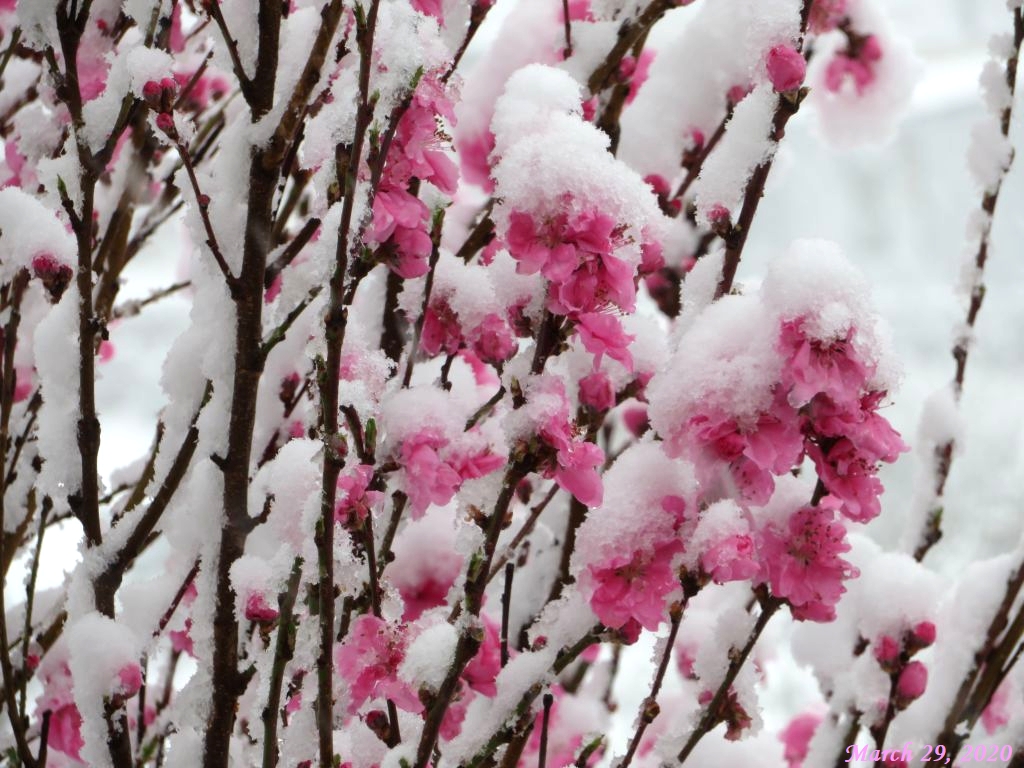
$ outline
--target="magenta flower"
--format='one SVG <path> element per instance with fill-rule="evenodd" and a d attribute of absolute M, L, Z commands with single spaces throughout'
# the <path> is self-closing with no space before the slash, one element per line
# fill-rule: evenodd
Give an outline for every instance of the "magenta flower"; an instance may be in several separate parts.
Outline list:
<path fill-rule="evenodd" d="M 581 403 L 592 408 L 597 411 L 606 411 L 615 404 L 615 392 L 609 379 L 602 371 L 598 370 L 579 380 L 579 398 Z"/>
<path fill-rule="evenodd" d="M 786 360 L 784 382 L 790 386 L 789 401 L 798 407 L 805 404 L 818 394 L 824 394 L 839 404 L 858 400 L 865 384 L 873 373 L 872 367 L 865 364 L 857 357 L 852 343 L 855 333 L 852 327 L 843 339 L 833 341 L 829 343 L 807 337 L 803 329 L 804 320 L 783 322 L 777 347 Z"/>
<path fill-rule="evenodd" d="M 468 336 L 468 341 L 476 355 L 484 362 L 495 364 L 502 363 L 510 359 L 519 348 L 513 331 L 501 317 L 494 313 L 488 313 L 477 327 L 471 330 Z"/>
<path fill-rule="evenodd" d="M 577 330 L 585 348 L 594 355 L 594 366 L 598 367 L 604 354 L 618 361 L 630 371 L 633 371 L 633 360 L 628 348 L 635 337 L 625 333 L 618 318 L 607 314 L 589 313 L 580 316 Z"/>
<path fill-rule="evenodd" d="M 716 583 L 721 584 L 731 581 L 745 580 L 755 577 L 761 569 L 756 557 L 756 551 L 753 539 L 747 535 L 741 534 L 725 537 L 708 548 L 701 556 L 701 567 Z"/>
<path fill-rule="evenodd" d="M 595 444 L 585 441 L 574 441 L 563 450 L 559 450 L 557 460 L 558 466 L 554 471 L 554 477 L 559 486 L 570 493 L 586 506 L 595 507 L 601 504 L 603 496 L 603 486 L 596 468 L 603 464 L 605 456 L 603 450 Z"/>
<path fill-rule="evenodd" d="M 439 457 L 438 452 L 447 442 L 427 430 L 407 439 L 402 443 L 399 461 L 406 471 L 406 489 L 413 518 L 418 519 L 431 504 L 443 505 L 449 502 L 461 484 L 462 479 L 454 468 Z"/>
<path fill-rule="evenodd" d="M 632 619 L 648 630 L 655 630 L 666 616 L 666 597 L 680 586 L 671 561 L 684 548 L 679 540 L 658 542 L 650 553 L 636 550 L 631 555 L 617 554 L 600 564 L 588 566 L 588 575 L 593 588 L 589 604 L 602 623 L 611 628 L 621 628 Z"/>
<path fill-rule="evenodd" d="M 496 678 L 501 669 L 500 642 L 499 629 L 495 622 L 485 616 L 483 620 L 484 630 L 484 639 L 476 654 L 465 667 L 462 678 L 470 688 L 488 697 L 493 697 L 497 695 Z"/>
<path fill-rule="evenodd" d="M 822 721 L 822 716 L 814 713 L 805 713 L 795 717 L 779 735 L 785 749 L 784 758 L 787 762 L 787 768 L 802 768 L 803 762 L 807 755 L 810 742 L 818 726 Z"/>
<path fill-rule="evenodd" d="M 397 626 L 386 623 L 383 619 L 365 613 L 354 621 L 348 635 L 342 643 L 335 648 L 334 661 L 338 674 L 349 684 L 349 697 L 348 712 L 353 715 L 366 701 L 377 698 L 386 698 L 392 700 L 396 706 L 409 712 L 420 712 L 424 708 L 412 686 L 397 678 L 397 671 L 405 656 L 407 635 Z"/>
<path fill-rule="evenodd" d="M 348 525 L 360 524 L 383 500 L 384 494 L 378 491 L 367 490 L 373 478 L 373 467 L 361 464 L 356 466 L 350 471 L 338 477 L 337 486 L 341 494 L 335 505 L 335 521 Z"/>
<path fill-rule="evenodd" d="M 769 582 L 773 595 L 788 600 L 795 619 L 826 622 L 835 619 L 835 607 L 845 590 L 843 583 L 846 579 L 858 577 L 859 571 L 840 556 L 850 550 L 844 526 L 834 519 L 834 512 L 829 508 L 807 506 L 799 509 L 791 515 L 783 530 L 772 524 L 762 530 L 760 548 L 764 578 Z"/>

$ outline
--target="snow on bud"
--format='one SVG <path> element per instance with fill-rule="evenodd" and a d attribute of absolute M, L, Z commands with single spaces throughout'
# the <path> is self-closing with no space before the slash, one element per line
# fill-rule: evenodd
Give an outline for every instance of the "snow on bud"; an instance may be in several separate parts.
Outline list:
<path fill-rule="evenodd" d="M 806 73 L 806 62 L 802 54 L 790 45 L 778 45 L 769 50 L 766 60 L 766 65 L 770 81 L 777 92 L 784 93 L 794 91 L 803 83 Z"/>

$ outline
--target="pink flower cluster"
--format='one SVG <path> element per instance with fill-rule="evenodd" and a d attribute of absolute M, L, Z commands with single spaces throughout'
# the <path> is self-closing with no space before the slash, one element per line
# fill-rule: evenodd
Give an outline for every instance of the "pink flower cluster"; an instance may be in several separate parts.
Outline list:
<path fill-rule="evenodd" d="M 928 672 L 927 668 L 922 662 L 912 659 L 918 652 L 932 645 L 936 638 L 936 627 L 932 621 L 921 621 L 902 633 L 899 639 L 889 635 L 883 635 L 876 639 L 873 645 L 875 658 L 884 671 L 888 673 L 894 682 L 895 704 L 898 709 L 903 709 L 923 694 L 927 686 Z"/>
<path fill-rule="evenodd" d="M 542 220 L 522 211 L 511 212 L 506 238 L 510 253 L 517 261 L 517 271 L 522 274 L 540 274 L 549 281 L 547 307 L 553 314 L 565 316 L 576 322 L 578 331 L 585 347 L 595 356 L 595 367 L 599 365 L 602 354 L 607 354 L 632 371 L 632 358 L 627 347 L 633 338 L 623 332 L 619 319 L 606 311 L 614 308 L 630 313 L 635 309 L 636 291 L 636 269 L 614 253 L 624 242 L 623 228 L 611 217 L 601 212 L 589 209 L 569 214 L 564 211 Z M 648 246 L 652 265 L 657 262 L 655 248 Z M 572 209 L 572 200 L 566 200 L 565 209 Z"/>
<path fill-rule="evenodd" d="M 349 527 L 355 527 L 362 524 L 372 510 L 379 507 L 383 501 L 384 495 L 381 491 L 369 490 L 369 486 L 373 478 L 373 466 L 360 464 L 340 476 L 337 482 L 337 486 L 340 493 L 335 506 L 335 520 Z"/>
<path fill-rule="evenodd" d="M 451 102 L 437 77 L 427 76 L 420 80 L 409 107 L 399 122 L 389 150 L 381 182 L 373 202 L 373 217 L 367 233 L 367 240 L 384 248 L 391 269 L 405 279 L 423 276 L 429 269 L 428 259 L 432 246 L 429 233 L 430 213 L 427 207 L 411 189 L 414 180 L 429 182 L 445 194 L 454 194 L 458 180 L 458 169 L 444 150 L 438 127 L 438 120 L 443 118 L 454 124 L 455 117 Z"/>
<path fill-rule="evenodd" d="M 518 348 L 515 335 L 508 322 L 496 313 L 489 313 L 474 327 L 465 329 L 458 315 L 443 296 L 432 300 L 426 311 L 420 343 L 420 349 L 431 357 L 441 354 L 454 355 L 461 349 L 468 347 L 481 362 L 499 364 L 509 360 Z"/>
<path fill-rule="evenodd" d="M 843 581 L 858 576 L 860 572 L 840 556 L 850 550 L 844 525 L 835 519 L 835 512 L 831 505 L 824 504 L 816 507 L 808 506 L 799 509 L 782 525 L 771 524 L 762 529 L 760 546 L 765 580 L 770 584 L 773 596 L 784 599 L 789 603 L 794 619 L 823 622 L 833 621 L 835 617 L 835 607 L 844 591 Z"/>
<path fill-rule="evenodd" d="M 589 506 L 600 506 L 603 496 L 602 482 L 597 468 L 602 465 L 605 457 L 601 448 L 578 435 L 574 421 L 570 416 L 570 408 L 563 381 L 553 378 L 544 380 L 538 391 L 554 399 L 556 406 L 548 411 L 542 423 L 538 425 L 537 432 L 543 443 L 555 451 L 554 460 L 540 470 L 547 477 L 553 477 L 560 487 L 573 495 L 581 502 Z"/>
<path fill-rule="evenodd" d="M 883 57 L 883 51 L 877 36 L 871 35 L 856 41 L 858 45 L 851 45 L 845 52 L 837 54 L 828 64 L 825 74 L 825 84 L 828 91 L 837 92 L 848 82 L 852 82 L 859 96 L 875 81 L 877 62 Z"/>
<path fill-rule="evenodd" d="M 431 504 L 444 505 L 450 501 L 465 480 L 479 478 L 498 470 L 505 464 L 505 459 L 485 448 L 469 452 L 460 450 L 450 444 L 448 440 L 435 430 L 425 429 L 405 439 L 401 444 L 398 460 L 405 471 L 406 481 L 405 486 L 413 519 L 419 519 Z"/>
<path fill-rule="evenodd" d="M 420 712 L 424 708 L 415 690 L 407 683 L 398 678 L 397 671 L 405 656 L 408 638 L 401 627 L 387 623 L 381 618 L 366 613 L 356 619 L 343 643 L 335 648 L 334 661 L 337 671 L 349 685 L 348 713 L 354 715 L 366 701 L 378 698 L 389 698 L 397 707 L 410 712 Z"/>

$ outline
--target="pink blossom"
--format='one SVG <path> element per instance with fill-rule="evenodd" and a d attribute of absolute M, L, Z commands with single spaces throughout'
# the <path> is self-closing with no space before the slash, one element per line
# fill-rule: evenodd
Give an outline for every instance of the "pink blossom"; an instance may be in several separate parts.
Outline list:
<path fill-rule="evenodd" d="M 830 494 L 842 502 L 842 513 L 854 522 L 867 522 L 877 517 L 881 510 L 879 498 L 884 488 L 875 474 L 876 464 L 868 462 L 864 456 L 858 453 L 852 442 L 846 438 L 841 438 L 824 453 L 818 445 L 809 445 L 808 454 L 814 462 L 819 476 Z"/>
<path fill-rule="evenodd" d="M 441 0 L 412 0 L 411 4 L 414 9 L 422 14 L 436 18 L 443 28 L 444 22 L 443 10 Z"/>
<path fill-rule="evenodd" d="M 462 481 L 457 471 L 439 457 L 438 450 L 446 443 L 431 432 L 425 430 L 403 441 L 400 454 L 400 462 L 405 469 L 407 493 L 413 518 L 418 519 L 431 504 L 443 505 L 449 503 Z"/>
<path fill-rule="evenodd" d="M 635 337 L 625 333 L 618 318 L 612 315 L 597 313 L 587 313 L 579 317 L 577 330 L 585 348 L 594 355 L 594 366 L 598 367 L 604 354 L 618 361 L 630 371 L 633 371 L 633 360 L 628 348 Z"/>
<path fill-rule="evenodd" d="M 606 411 L 615 404 L 615 391 L 605 372 L 598 370 L 579 380 L 579 398 L 581 403 L 592 408 L 597 411 Z"/>
<path fill-rule="evenodd" d="M 494 134 L 488 130 L 479 134 L 467 137 L 458 137 L 454 143 L 460 159 L 460 169 L 465 180 L 482 188 L 484 192 L 491 193 L 494 189 L 494 183 L 491 175 L 489 158 L 494 149 L 495 141 Z"/>
<path fill-rule="evenodd" d="M 388 185 L 406 188 L 412 178 L 433 183 L 443 194 L 454 195 L 458 182 L 459 173 L 457 166 L 445 150 L 438 125 L 439 118 L 444 118 L 450 126 L 455 124 L 455 113 L 445 87 L 437 77 L 429 75 L 421 78 L 410 104 L 398 124 L 389 153 L 386 173 Z M 443 24 L 442 0 L 416 0 L 414 7 L 421 12 L 436 17 Z"/>
<path fill-rule="evenodd" d="M 399 708 L 414 713 L 422 711 L 423 706 L 414 690 L 406 683 L 397 677 L 397 671 L 404 658 L 407 638 L 400 628 L 370 614 L 363 614 L 354 621 L 346 639 L 334 649 L 334 662 L 339 674 L 349 684 L 349 697 L 348 712 L 353 715 L 368 700 L 376 698 L 389 698 Z"/>
<path fill-rule="evenodd" d="M 585 441 L 572 442 L 564 449 L 558 451 L 558 466 L 554 472 L 555 479 L 559 486 L 570 493 L 585 505 L 592 507 L 600 506 L 603 496 L 603 486 L 596 468 L 604 464 L 604 451 L 595 444 Z"/>
<path fill-rule="evenodd" d="M 335 520 L 349 526 L 361 524 L 371 512 L 382 503 L 384 496 L 382 492 L 368 489 L 373 477 L 373 466 L 360 464 L 338 477 L 337 484 L 340 495 L 335 506 Z"/>
<path fill-rule="evenodd" d="M 803 762 L 807 755 L 810 742 L 817 728 L 823 719 L 820 714 L 812 713 L 805 713 L 795 717 L 780 734 L 779 738 L 783 742 L 785 749 L 784 755 L 788 768 L 803 768 Z"/>
<path fill-rule="evenodd" d="M 626 104 L 631 104 L 641 88 L 648 79 L 650 68 L 654 60 L 656 53 L 652 48 L 645 48 L 636 60 L 628 77 L 630 87 L 626 99 Z"/>
<path fill-rule="evenodd" d="M 650 425 L 647 406 L 643 404 L 637 403 L 622 409 L 622 416 L 623 422 L 626 427 L 635 437 L 639 437 L 649 429 Z"/>
<path fill-rule="evenodd" d="M 74 701 L 73 682 L 70 670 L 64 656 L 51 653 L 42 660 L 39 671 L 44 690 L 37 700 L 37 713 L 40 717 L 47 711 L 51 712 L 49 738 L 49 747 L 63 753 L 76 760 L 81 760 L 80 751 L 85 744 L 81 731 L 83 721 Z"/>
<path fill-rule="evenodd" d="M 81 760 L 80 752 L 85 743 L 81 731 L 83 721 L 78 709 L 74 703 L 69 703 L 51 711 L 48 738 L 48 747 L 63 753 L 76 760 Z"/>
<path fill-rule="evenodd" d="M 753 538 L 747 535 L 740 534 L 725 537 L 708 548 L 701 556 L 701 567 L 716 583 L 721 584 L 731 581 L 739 581 L 753 578 L 760 570 L 760 565 L 757 561 Z"/>
<path fill-rule="evenodd" d="M 500 644 L 499 628 L 495 622 L 485 616 L 483 620 L 484 630 L 484 636 L 482 644 L 476 654 L 465 667 L 462 677 L 470 688 L 488 697 L 497 696 L 496 678 L 501 669 Z"/>
<path fill-rule="evenodd" d="M 858 95 L 862 95 L 876 78 L 875 65 L 883 56 L 883 51 L 877 36 L 870 36 L 864 39 L 855 55 L 851 52 L 839 53 L 829 62 L 825 74 L 825 84 L 827 89 L 833 92 L 841 90 L 847 82 L 852 81 Z"/>
<path fill-rule="evenodd" d="M 135 663 L 123 665 L 118 671 L 115 689 L 117 693 L 125 698 L 129 698 L 135 695 L 140 689 L 143 683 L 143 678 L 140 664 Z"/>
<path fill-rule="evenodd" d="M 34 388 L 33 379 L 33 369 L 22 366 L 15 366 L 15 384 L 13 402 L 18 403 L 27 400 L 31 394 Z"/>
<path fill-rule="evenodd" d="M 592 587 L 590 605 L 602 623 L 611 628 L 623 627 L 630 619 L 635 619 L 644 629 L 655 630 L 666 616 L 666 597 L 680 586 L 672 565 L 672 560 L 682 549 L 682 543 L 676 540 L 658 542 L 650 553 L 635 549 L 630 555 L 616 554 L 601 563 L 587 566 Z"/>
<path fill-rule="evenodd" d="M 928 677 L 927 667 L 920 661 L 911 661 L 904 667 L 897 681 L 896 692 L 899 697 L 908 703 L 920 697 L 926 689 Z"/>
<path fill-rule="evenodd" d="M 492 473 L 506 465 L 506 457 L 494 453 L 488 448 L 483 449 L 472 453 L 455 453 L 447 459 L 448 463 L 457 473 L 462 480 L 475 479 L 480 478 Z"/>
<path fill-rule="evenodd" d="M 245 609 L 244 613 L 246 620 L 258 623 L 267 623 L 275 621 L 278 617 L 278 610 L 268 604 L 263 593 L 257 591 L 251 593 L 246 600 Z"/>
<path fill-rule="evenodd" d="M 992 695 L 981 715 L 981 722 L 987 734 L 991 735 L 1007 725 L 1010 721 L 1010 697 L 1012 681 L 1004 680 Z"/>
<path fill-rule="evenodd" d="M 805 321 L 801 320 L 783 322 L 777 347 L 786 360 L 784 371 L 784 383 L 790 387 L 789 400 L 796 408 L 804 405 L 820 392 L 839 404 L 858 400 L 865 384 L 873 373 L 873 366 L 867 365 L 858 358 L 853 345 L 854 329 L 849 329 L 844 338 L 827 342 L 807 337 L 803 328 Z"/>
<path fill-rule="evenodd" d="M 769 77 L 773 87 L 777 92 L 783 93 L 796 90 L 803 83 L 806 72 L 806 62 L 802 54 L 790 45 L 777 45 L 770 49 L 766 58 L 766 65 Z"/>
<path fill-rule="evenodd" d="M 846 15 L 848 0 L 813 0 L 809 18 L 809 27 L 813 32 L 820 34 L 835 29 Z"/>
<path fill-rule="evenodd" d="M 449 591 L 461 572 L 463 559 L 452 551 L 435 549 L 430 552 L 429 563 L 423 568 L 401 569 L 394 572 L 389 571 L 392 583 L 398 590 L 404 604 L 403 621 L 410 622 L 414 621 L 427 611 L 445 604 Z"/>
<path fill-rule="evenodd" d="M 420 341 L 420 347 L 428 356 L 435 356 L 442 352 L 448 355 L 456 354 L 463 340 L 462 332 L 457 315 L 444 298 L 432 302 L 425 312 Z"/>
<path fill-rule="evenodd" d="M 488 313 L 480 323 L 468 334 L 468 340 L 476 354 L 485 362 L 495 364 L 507 361 L 514 355 L 518 347 L 514 334 L 505 321 L 495 313 Z"/>
<path fill-rule="evenodd" d="M 171 642 L 172 650 L 179 653 L 183 652 L 192 657 L 195 658 L 193 641 L 191 637 L 190 632 L 192 625 L 192 619 L 187 617 L 183 629 L 179 630 L 171 630 L 168 634 Z"/>
<path fill-rule="evenodd" d="M 770 584 L 773 594 L 788 601 L 795 619 L 825 622 L 835 619 L 835 606 L 845 591 L 844 580 L 860 575 L 857 569 L 839 555 L 849 551 L 844 525 L 834 519 L 834 512 L 829 508 L 808 506 L 801 508 L 791 515 L 783 529 L 771 524 L 763 529 L 759 548 L 763 567 L 763 576 Z"/>

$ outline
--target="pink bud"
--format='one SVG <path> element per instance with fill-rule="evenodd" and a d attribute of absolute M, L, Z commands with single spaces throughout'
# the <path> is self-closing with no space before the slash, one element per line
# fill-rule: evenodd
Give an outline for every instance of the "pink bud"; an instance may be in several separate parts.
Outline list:
<path fill-rule="evenodd" d="M 166 77 L 160 80 L 160 85 L 161 89 L 170 93 L 173 94 L 177 91 L 177 82 L 174 78 L 170 77 Z"/>
<path fill-rule="evenodd" d="M 166 134 L 170 135 L 175 132 L 175 126 L 173 117 L 170 113 L 162 112 L 156 118 L 156 122 L 157 128 Z"/>
<path fill-rule="evenodd" d="M 918 661 L 912 661 L 904 668 L 899 677 L 896 690 L 899 697 L 908 702 L 912 701 L 920 697 L 926 689 L 928 676 L 927 666 Z"/>
<path fill-rule="evenodd" d="M 658 174 L 651 174 L 644 177 L 644 181 L 649 185 L 656 194 L 663 197 L 666 197 L 672 192 L 668 181 L 662 176 Z"/>
<path fill-rule="evenodd" d="M 607 376 L 602 371 L 596 371 L 580 380 L 579 385 L 579 395 L 581 403 L 592 408 L 597 411 L 603 411 L 612 407 L 615 402 L 615 393 L 611 383 Z"/>
<path fill-rule="evenodd" d="M 698 151 L 703 148 L 705 141 L 704 133 L 700 129 L 692 128 L 688 133 L 689 150 L 694 151 Z"/>
<path fill-rule="evenodd" d="M 887 635 L 883 635 L 875 644 L 874 649 L 874 654 L 876 659 L 883 664 L 894 661 L 899 657 L 901 650 L 899 643 L 893 638 Z"/>
<path fill-rule="evenodd" d="M 723 205 L 716 203 L 710 207 L 707 213 L 707 218 L 710 224 L 714 226 L 721 224 L 728 224 L 730 220 L 730 211 Z"/>
<path fill-rule="evenodd" d="M 930 646 L 935 642 L 937 631 L 934 623 L 930 621 L 922 621 L 915 625 L 912 630 L 913 638 L 921 648 Z"/>
<path fill-rule="evenodd" d="M 739 103 L 752 90 L 750 85 L 733 85 L 727 92 L 727 99 L 730 104 L 734 105 Z"/>
<path fill-rule="evenodd" d="M 781 93 L 794 91 L 803 83 L 806 72 L 806 62 L 802 55 L 790 45 L 778 45 L 769 50 L 766 61 L 768 75 L 775 90 Z"/>
<path fill-rule="evenodd" d="M 881 45 L 876 35 L 869 35 L 863 42 L 860 55 L 864 59 L 868 61 L 876 61 L 881 59 L 883 53 Z"/>
<path fill-rule="evenodd" d="M 161 85 L 155 81 L 147 81 L 143 87 L 142 92 L 143 95 L 146 100 L 154 101 L 160 98 L 162 91 Z"/>
<path fill-rule="evenodd" d="M 624 56 L 620 62 L 619 67 L 619 74 L 621 78 L 626 79 L 630 78 L 633 74 L 636 68 L 637 63 L 635 57 L 629 56 Z"/>
<path fill-rule="evenodd" d="M 140 690 L 143 682 L 140 664 L 133 663 L 124 666 L 117 672 L 117 692 L 127 698 L 132 696 Z"/>
<path fill-rule="evenodd" d="M 267 604 L 262 593 L 257 592 L 253 592 L 247 600 L 245 610 L 245 618 L 250 621 L 261 623 L 270 622 L 274 621 L 279 615 L 277 610 Z"/>

